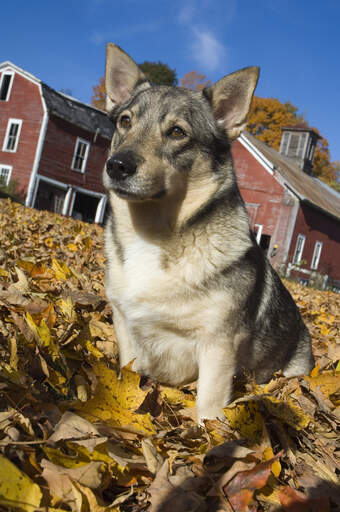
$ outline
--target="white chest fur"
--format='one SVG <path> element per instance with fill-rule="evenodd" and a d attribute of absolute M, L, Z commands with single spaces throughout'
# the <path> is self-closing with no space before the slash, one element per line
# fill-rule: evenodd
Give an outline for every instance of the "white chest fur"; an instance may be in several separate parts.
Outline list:
<path fill-rule="evenodd" d="M 226 310 L 230 304 L 226 304 L 226 294 L 220 291 L 198 291 L 197 284 L 204 277 L 211 265 L 206 260 L 208 253 L 200 250 L 181 251 L 182 255 L 176 263 L 165 268 L 162 264 L 162 249 L 155 244 L 150 243 L 136 235 L 124 248 L 124 266 L 108 265 L 108 294 L 114 306 L 118 308 L 124 319 L 126 336 L 131 347 L 131 352 L 135 358 L 135 367 L 139 372 L 151 375 L 160 381 L 175 385 L 191 381 L 197 378 L 198 364 L 198 353 L 200 346 L 213 336 L 213 330 L 221 324 Z M 119 344 L 128 342 L 119 338 Z"/>

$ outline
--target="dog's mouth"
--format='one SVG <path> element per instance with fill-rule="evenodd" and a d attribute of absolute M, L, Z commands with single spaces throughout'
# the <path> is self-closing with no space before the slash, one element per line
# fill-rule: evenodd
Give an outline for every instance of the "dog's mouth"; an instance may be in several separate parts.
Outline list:
<path fill-rule="evenodd" d="M 165 188 L 160 191 L 150 196 L 150 195 L 140 192 L 142 193 L 133 192 L 129 190 L 124 189 L 120 187 L 114 187 L 114 191 L 116 195 L 123 199 L 134 201 L 139 201 L 154 200 L 159 199 L 165 196 L 166 194 Z"/>

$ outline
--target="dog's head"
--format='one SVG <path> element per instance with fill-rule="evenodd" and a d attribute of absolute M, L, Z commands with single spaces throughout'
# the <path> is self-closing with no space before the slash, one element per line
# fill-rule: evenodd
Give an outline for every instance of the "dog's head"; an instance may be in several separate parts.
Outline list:
<path fill-rule="evenodd" d="M 154 86 L 149 82 L 133 60 L 116 45 L 108 44 L 106 63 L 106 107 L 115 125 L 115 129 L 110 154 L 104 174 L 104 183 L 108 190 L 129 201 L 158 200 L 162 197 L 176 195 L 187 186 L 188 181 L 200 188 L 213 174 L 215 180 L 222 179 L 227 167 L 231 171 L 230 141 L 236 138 L 245 127 L 253 93 L 256 86 L 259 71 L 257 67 L 246 68 L 223 78 L 212 87 L 199 92 L 177 87 Z"/>

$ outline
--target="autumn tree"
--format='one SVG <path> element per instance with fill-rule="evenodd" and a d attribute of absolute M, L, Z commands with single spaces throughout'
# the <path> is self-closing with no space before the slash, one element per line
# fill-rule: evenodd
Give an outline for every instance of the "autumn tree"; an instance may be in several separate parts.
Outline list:
<path fill-rule="evenodd" d="M 203 74 L 201 74 L 197 71 L 190 71 L 192 72 L 188 72 L 181 78 L 180 82 L 180 86 L 183 87 L 193 90 L 201 91 L 202 90 L 206 87 L 208 87 L 212 85 L 211 81 Z"/>
<path fill-rule="evenodd" d="M 308 124 L 295 106 L 289 102 L 283 103 L 274 98 L 262 98 L 254 96 L 251 109 L 248 119 L 248 131 L 265 143 L 279 151 L 282 133 L 281 127 L 290 126 L 300 123 L 304 123 L 307 127 Z M 314 160 L 313 173 L 328 184 L 337 188 L 337 180 L 336 163 L 331 163 L 330 158 L 330 154 L 327 140 L 321 137 L 318 141 Z M 320 132 L 315 128 L 311 128 L 318 133 Z"/>
<path fill-rule="evenodd" d="M 99 80 L 99 84 L 93 86 L 93 94 L 91 98 L 91 104 L 95 107 L 99 109 L 104 111 L 106 110 L 106 106 L 105 105 L 106 101 L 105 96 L 106 96 L 105 85 L 105 80 L 102 76 Z"/>
<path fill-rule="evenodd" d="M 139 65 L 139 66 L 149 81 L 156 85 L 167 85 L 172 86 L 177 85 L 178 80 L 177 79 L 176 70 L 171 69 L 168 65 L 161 62 L 150 62 L 146 61 Z M 97 108 L 105 111 L 105 97 L 106 93 L 105 88 L 105 81 L 104 77 L 100 77 L 98 85 L 93 86 L 93 94 L 91 98 L 91 104 Z"/>

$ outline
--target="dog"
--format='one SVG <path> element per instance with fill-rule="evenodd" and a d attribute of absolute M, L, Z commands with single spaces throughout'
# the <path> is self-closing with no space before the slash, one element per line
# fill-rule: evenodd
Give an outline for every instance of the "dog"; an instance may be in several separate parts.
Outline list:
<path fill-rule="evenodd" d="M 309 333 L 292 298 L 258 245 L 250 228 L 248 215 L 236 181 L 231 152 L 231 144 L 246 127 L 247 117 L 259 74 L 258 67 L 248 67 L 226 76 L 212 86 L 200 92 L 178 87 L 153 86 L 130 57 L 116 45 L 109 43 L 107 47 L 106 68 L 106 108 L 115 126 L 110 153 L 104 172 L 104 184 L 108 191 L 111 212 L 106 228 L 105 242 L 107 259 L 106 292 L 112 305 L 114 326 L 118 342 L 121 367 L 134 360 L 133 369 L 162 383 L 173 386 L 183 385 L 198 379 L 196 404 L 198 423 L 203 424 L 205 419 L 223 418 L 222 408 L 231 401 L 234 377 L 247 368 L 254 374 L 258 383 L 265 383 L 280 368 L 287 377 L 309 373 L 314 364 Z"/>

